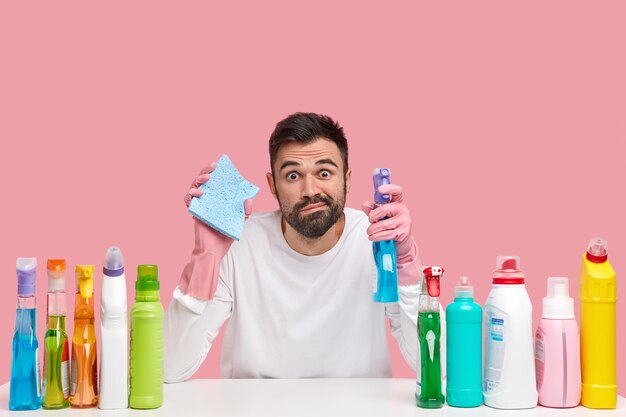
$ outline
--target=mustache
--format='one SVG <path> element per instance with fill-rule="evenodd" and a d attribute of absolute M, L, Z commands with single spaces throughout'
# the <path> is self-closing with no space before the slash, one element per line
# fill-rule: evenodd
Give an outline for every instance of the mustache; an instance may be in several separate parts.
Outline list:
<path fill-rule="evenodd" d="M 294 206 L 294 210 L 295 210 L 299 211 L 308 206 L 311 205 L 319 203 L 324 203 L 329 206 L 331 206 L 332 205 L 334 200 L 330 197 L 321 195 L 316 195 L 307 200 L 303 201 L 304 202 L 296 203 Z"/>

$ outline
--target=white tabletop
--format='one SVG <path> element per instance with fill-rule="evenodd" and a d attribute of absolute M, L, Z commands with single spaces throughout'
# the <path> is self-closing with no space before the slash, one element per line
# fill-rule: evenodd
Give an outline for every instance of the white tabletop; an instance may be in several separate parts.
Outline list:
<path fill-rule="evenodd" d="M 197 379 L 177 384 L 166 384 L 164 388 L 164 403 L 161 408 L 147 411 L 135 410 L 64 409 L 62 415 L 81 416 L 203 416 L 338 416 L 352 415 L 362 417 L 369 416 L 513 416 L 517 417 L 534 416 L 621 416 L 626 417 L 626 399 L 619 397 L 617 410 L 592 410 L 582 407 L 570 409 L 553 409 L 540 407 L 526 410 L 496 410 L 484 406 L 472 409 L 464 409 L 445 406 L 441 409 L 427 410 L 416 407 L 414 396 L 415 382 L 411 379 L 299 379 L 293 380 L 281 379 L 265 380 L 239 379 Z M 0 386 L 0 415 L 30 416 L 53 415 L 54 411 L 44 410 L 8 412 L 9 383 Z"/>

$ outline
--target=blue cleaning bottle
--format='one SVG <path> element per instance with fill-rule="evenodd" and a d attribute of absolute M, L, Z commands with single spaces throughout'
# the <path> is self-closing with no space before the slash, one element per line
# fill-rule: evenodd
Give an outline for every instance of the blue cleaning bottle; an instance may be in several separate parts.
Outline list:
<path fill-rule="evenodd" d="M 18 258 L 16 262 L 18 281 L 18 291 L 15 330 L 13 341 L 13 348 L 11 372 L 9 410 L 31 410 L 41 408 L 40 379 L 38 357 L 38 343 L 36 335 L 36 305 L 35 298 L 36 258 Z"/>
<path fill-rule="evenodd" d="M 447 362 L 447 384 L 446 393 L 448 405 L 456 407 L 478 407 L 483 403 L 482 380 L 482 308 L 474 300 L 474 292 L 468 277 L 461 276 L 455 288 L 455 301 L 446 307 L 446 318 L 447 338 L 446 342 Z"/>
<path fill-rule="evenodd" d="M 399 298 L 398 289 L 398 279 L 396 265 L 396 249 L 394 240 L 389 240 L 385 241 L 373 242 L 373 251 L 378 273 L 377 280 L 376 290 L 373 297 L 374 301 L 382 303 L 398 302 Z M 378 188 L 382 185 L 390 184 L 390 169 L 386 168 L 378 168 L 374 170 L 373 179 L 375 193 L 374 200 L 377 205 L 386 204 L 392 201 L 390 194 L 383 194 L 379 193 Z"/>

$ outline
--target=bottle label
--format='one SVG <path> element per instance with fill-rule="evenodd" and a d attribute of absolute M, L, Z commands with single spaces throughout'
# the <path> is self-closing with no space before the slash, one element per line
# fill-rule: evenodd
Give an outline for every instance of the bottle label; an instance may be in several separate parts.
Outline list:
<path fill-rule="evenodd" d="M 68 344 L 66 340 L 63 346 L 62 356 L 61 363 L 61 382 L 65 400 L 66 399 L 69 398 L 70 389 L 69 376 L 69 359 Z"/>
<path fill-rule="evenodd" d="M 542 385 L 544 376 L 545 354 L 545 346 L 544 342 L 543 333 L 538 331 L 536 336 L 535 351 L 535 363 L 536 377 L 537 389 L 540 390 Z"/>
<path fill-rule="evenodd" d="M 487 339 L 486 344 L 485 361 L 486 361 L 484 381 L 484 390 L 489 393 L 496 390 L 500 383 L 505 351 L 505 322 L 503 318 L 492 315 L 488 315 L 485 324 L 486 325 L 485 334 Z"/>

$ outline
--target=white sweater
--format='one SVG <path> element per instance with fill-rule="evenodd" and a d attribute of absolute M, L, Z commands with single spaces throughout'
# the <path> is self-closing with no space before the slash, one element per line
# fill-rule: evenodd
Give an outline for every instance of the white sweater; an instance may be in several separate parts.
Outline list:
<path fill-rule="evenodd" d="M 360 211 L 345 208 L 345 228 L 337 244 L 324 254 L 313 256 L 299 254 L 289 247 L 282 234 L 280 211 L 257 214 L 247 219 L 241 241 L 235 241 L 221 263 L 218 284 L 213 300 L 205 301 L 184 294 L 177 288 L 165 316 L 164 331 L 164 378 L 167 383 L 188 380 L 203 362 L 223 323 L 230 318 L 225 332 L 221 357 L 221 373 L 223 378 L 376 377 L 391 377 L 391 371 L 386 333 L 385 317 L 389 318 L 391 330 L 407 363 L 414 371 L 419 360 L 416 323 L 419 297 L 419 284 L 400 286 L 400 303 L 384 304 L 373 302 L 372 295 L 377 275 L 371 244 L 367 237 L 368 218 Z"/>

